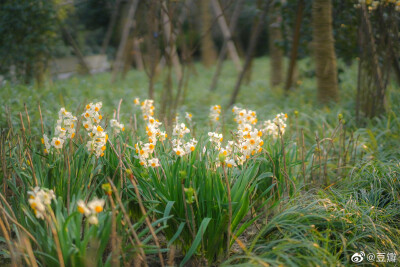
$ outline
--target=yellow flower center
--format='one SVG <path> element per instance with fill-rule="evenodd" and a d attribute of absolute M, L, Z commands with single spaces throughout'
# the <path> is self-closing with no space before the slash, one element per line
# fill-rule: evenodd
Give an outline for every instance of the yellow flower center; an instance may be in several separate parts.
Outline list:
<path fill-rule="evenodd" d="M 106 149 L 106 146 L 104 146 L 100 149 L 103 151 L 107 150 Z"/>
<path fill-rule="evenodd" d="M 101 126 L 97 126 L 97 130 L 98 132 L 102 132 L 103 130 Z"/>
<path fill-rule="evenodd" d="M 193 147 L 192 145 L 190 148 L 191 151 L 194 151 L 195 149 L 194 145 Z"/>
<path fill-rule="evenodd" d="M 176 152 L 177 155 L 180 155 L 181 153 L 178 149 Z"/>
<path fill-rule="evenodd" d="M 80 206 L 78 206 L 78 210 L 82 215 L 84 212 L 84 208 Z"/>
<path fill-rule="evenodd" d="M 99 213 L 103 211 L 103 207 L 101 206 L 96 206 L 95 209 L 96 212 Z"/>
<path fill-rule="evenodd" d="M 96 112 L 100 110 L 99 109 L 98 107 L 95 107 L 95 110 Z"/>
<path fill-rule="evenodd" d="M 60 145 L 61 142 L 58 140 L 56 140 L 55 143 L 55 145 L 58 145 L 56 146 Z"/>

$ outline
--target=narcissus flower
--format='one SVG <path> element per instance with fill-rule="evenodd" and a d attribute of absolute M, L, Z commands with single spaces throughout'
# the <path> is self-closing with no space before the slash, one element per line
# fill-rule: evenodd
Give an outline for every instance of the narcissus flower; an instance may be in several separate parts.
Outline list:
<path fill-rule="evenodd" d="M 154 167 L 152 168 L 157 167 L 158 167 L 160 166 L 158 158 L 154 158 L 149 160 L 148 161 L 149 166 Z"/>
<path fill-rule="evenodd" d="M 97 214 L 103 211 L 105 202 L 104 199 L 101 199 L 95 198 L 86 205 L 84 201 L 80 200 L 77 202 L 77 206 L 78 212 L 85 215 L 85 216 L 90 224 L 98 224 L 98 219 Z"/>
<path fill-rule="evenodd" d="M 64 141 L 63 139 L 57 137 L 53 137 L 51 144 L 53 146 L 58 149 L 61 149 L 63 145 Z"/>
<path fill-rule="evenodd" d="M 189 121 L 193 120 L 192 119 L 192 114 L 187 112 L 185 114 L 185 118 Z"/>
<path fill-rule="evenodd" d="M 212 122 L 219 122 L 220 118 L 221 110 L 221 106 L 219 105 L 215 105 L 210 108 L 210 112 L 209 117 Z"/>
<path fill-rule="evenodd" d="M 34 211 L 35 214 L 38 219 L 43 219 L 47 209 L 49 208 L 52 200 L 55 199 L 55 195 L 53 191 L 48 189 L 44 188 L 35 187 L 33 191 L 28 191 L 29 199 L 28 201 L 30 206 Z"/>
<path fill-rule="evenodd" d="M 126 131 L 125 130 L 124 124 L 118 122 L 117 120 L 113 119 L 111 120 L 110 121 L 110 126 L 113 128 L 114 132 L 114 133 L 119 134 L 121 130 L 122 131 Z"/>

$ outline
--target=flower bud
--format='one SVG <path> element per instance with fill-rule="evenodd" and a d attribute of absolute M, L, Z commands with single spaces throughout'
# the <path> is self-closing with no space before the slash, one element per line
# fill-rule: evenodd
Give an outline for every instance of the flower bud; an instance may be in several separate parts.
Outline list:
<path fill-rule="evenodd" d="M 111 196 L 112 192 L 111 186 L 110 183 L 106 183 L 102 185 L 102 188 L 108 196 Z"/>
<path fill-rule="evenodd" d="M 222 153 L 220 153 L 218 157 L 220 162 L 223 163 L 225 162 L 226 156 Z"/>

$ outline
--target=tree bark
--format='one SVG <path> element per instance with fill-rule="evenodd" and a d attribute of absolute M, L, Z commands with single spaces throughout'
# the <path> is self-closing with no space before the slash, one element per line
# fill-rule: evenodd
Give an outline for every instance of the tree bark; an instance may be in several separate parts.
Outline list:
<path fill-rule="evenodd" d="M 333 33 L 332 24 L 332 9 L 331 0 L 314 0 L 312 8 L 313 28 L 313 47 L 314 51 L 317 83 L 317 92 L 318 100 L 322 103 L 327 103 L 331 101 L 338 101 L 339 99 L 337 69 L 336 54 L 335 54 Z"/>
<path fill-rule="evenodd" d="M 258 22 L 253 30 L 253 33 L 250 39 L 250 42 L 248 48 L 244 65 L 242 70 L 238 77 L 236 84 L 229 103 L 228 107 L 232 106 L 236 101 L 237 96 L 240 90 L 241 85 L 247 71 L 250 65 L 253 54 L 257 43 L 258 37 L 261 31 L 263 23 L 265 17 L 268 12 L 269 4 L 270 0 L 267 0 L 264 5 L 262 9 L 261 15 L 257 18 Z"/>
<path fill-rule="evenodd" d="M 142 55 L 140 48 L 140 40 L 139 40 L 136 38 L 134 38 L 133 41 L 133 50 L 136 66 L 137 70 L 142 71 L 144 68 L 143 60 Z"/>
<path fill-rule="evenodd" d="M 229 29 L 224 16 L 220 5 L 218 1 L 219 0 L 211 0 L 212 7 L 213 7 L 216 14 L 217 19 L 218 23 L 219 24 L 224 37 L 224 45 L 226 45 L 229 55 L 234 63 L 237 70 L 238 71 L 240 71 L 242 67 L 241 64 L 239 56 L 233 41 L 232 40 L 232 35 L 230 29 Z"/>
<path fill-rule="evenodd" d="M 179 81 L 182 77 L 182 70 L 175 43 L 176 39 L 176 35 L 174 33 L 172 29 L 172 24 L 170 18 L 170 14 L 168 14 L 169 11 L 167 5 L 167 1 L 164 0 L 162 6 L 162 10 L 161 10 L 163 22 L 163 30 L 167 45 L 165 49 L 167 53 L 171 58 L 171 62 L 174 67 L 177 78 Z"/>
<path fill-rule="evenodd" d="M 300 38 L 300 34 L 301 24 L 303 16 L 304 6 L 304 0 L 300 0 L 298 3 L 296 20 L 295 29 L 293 34 L 293 38 L 291 51 L 290 56 L 290 61 L 288 67 L 286 82 L 285 87 L 285 91 L 287 92 L 291 89 L 293 81 L 294 73 L 296 65 L 298 53 L 298 49 Z"/>
<path fill-rule="evenodd" d="M 90 69 L 87 64 L 82 53 L 81 52 L 77 44 L 68 30 L 61 22 L 59 22 L 59 26 L 60 26 L 62 32 L 72 47 L 74 51 L 74 52 L 78 59 L 80 64 L 83 69 L 83 72 L 86 74 L 90 74 Z"/>
<path fill-rule="evenodd" d="M 201 14 L 201 52 L 202 62 L 204 66 L 209 67 L 215 63 L 216 59 L 216 52 L 214 44 L 212 37 L 212 33 L 211 28 L 212 28 L 210 12 L 209 8 L 210 0 L 202 0 L 198 3 L 200 4 Z"/>
<path fill-rule="evenodd" d="M 120 72 L 123 67 L 124 63 L 124 54 L 125 48 L 127 44 L 130 31 L 134 23 L 134 19 L 135 13 L 137 8 L 138 0 L 131 0 L 129 9 L 126 21 L 123 30 L 117 53 L 116 59 L 113 67 L 112 76 L 112 82 L 115 82 L 118 72 Z"/>
<path fill-rule="evenodd" d="M 281 24 L 282 18 L 280 14 L 280 9 L 273 5 L 271 7 L 270 16 L 269 35 L 270 72 L 270 83 L 271 87 L 279 86 L 282 82 L 283 57 L 283 49 L 276 44 L 282 41 L 282 37 Z"/>
<path fill-rule="evenodd" d="M 210 91 L 214 91 L 216 88 L 219 77 L 222 70 L 223 64 L 227 51 L 227 43 L 225 39 L 223 45 L 219 54 L 217 63 L 216 70 L 213 77 L 212 83 L 210 87 Z M 229 30 L 231 33 L 234 32 L 236 27 L 239 16 L 243 6 L 244 0 L 238 0 L 229 23 Z"/>
<path fill-rule="evenodd" d="M 102 44 L 101 52 L 99 53 L 103 54 L 105 53 L 109 44 L 112 34 L 114 28 L 117 20 L 117 17 L 121 0 L 117 0 L 113 11 L 111 17 L 110 22 L 108 26 L 106 34 Z"/>

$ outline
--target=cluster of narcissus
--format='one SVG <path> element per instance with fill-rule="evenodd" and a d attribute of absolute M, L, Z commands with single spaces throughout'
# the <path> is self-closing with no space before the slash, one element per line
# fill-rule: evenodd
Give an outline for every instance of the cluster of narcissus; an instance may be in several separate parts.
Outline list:
<path fill-rule="evenodd" d="M 32 191 L 28 191 L 29 199 L 28 201 L 30 206 L 33 210 L 37 218 L 42 219 L 44 219 L 44 216 L 48 210 L 50 206 L 52 200 L 55 199 L 55 195 L 53 191 L 54 190 L 49 190 L 45 188 L 35 187 Z"/>
<path fill-rule="evenodd" d="M 279 131 L 282 136 L 286 126 L 285 122 L 287 118 L 287 115 L 282 113 L 277 115 L 273 121 L 268 121 L 264 122 L 265 129 L 260 130 L 255 127 L 258 121 L 255 111 L 239 108 L 235 106 L 232 110 L 234 114 L 234 119 L 238 125 L 235 133 L 234 140 L 228 141 L 226 146 L 222 148 L 223 135 L 215 132 L 209 132 L 208 135 L 210 141 L 219 152 L 218 158 L 216 160 L 218 166 L 223 163 L 228 167 L 233 167 L 239 165 L 243 165 L 246 160 L 258 153 L 262 152 L 262 147 L 264 143 L 262 139 L 263 133 L 270 135 L 275 138 L 279 136 Z M 216 115 L 220 113 L 220 105 L 211 107 L 210 118 L 213 119 Z"/>
<path fill-rule="evenodd" d="M 390 7 L 394 7 L 396 11 L 400 11 L 400 0 L 358 0 L 358 3 L 356 4 L 355 5 L 356 8 L 360 8 L 364 3 L 367 6 L 369 11 L 371 11 L 376 10 L 379 6 L 383 6 L 386 7 L 386 6 Z"/>
<path fill-rule="evenodd" d="M 53 147 L 56 149 L 62 149 L 63 145 L 66 140 L 74 138 L 76 132 L 75 128 L 75 124 L 78 119 L 70 113 L 72 112 L 67 112 L 65 108 L 61 108 L 58 114 L 57 124 L 55 128 L 55 134 L 50 143 L 50 141 L 46 134 L 43 135 L 42 142 L 45 146 L 44 152 L 47 154 L 51 152 Z"/>
<path fill-rule="evenodd" d="M 77 201 L 78 211 L 82 214 L 84 214 L 90 224 L 94 224 L 97 225 L 98 223 L 98 219 L 97 214 L 103 211 L 103 208 L 105 203 L 104 199 L 102 199 L 94 198 L 94 199 L 87 203 L 87 204 L 82 200 Z"/>
<path fill-rule="evenodd" d="M 276 138 L 283 135 L 285 131 L 287 115 L 282 113 L 278 114 L 275 118 L 264 122 L 264 128 L 260 129 L 256 127 L 258 122 L 256 112 L 240 108 L 235 106 L 232 110 L 238 128 L 234 133 L 233 140 L 228 141 L 226 146 L 221 145 L 224 139 L 222 133 L 212 132 L 208 133 L 210 143 L 212 144 L 213 150 L 217 152 L 216 166 L 224 165 L 230 168 L 241 165 L 257 153 L 262 152 L 263 141 L 261 136 L 266 135 Z M 143 167 L 160 167 L 160 162 L 155 153 L 156 143 L 165 141 L 168 136 L 165 131 L 160 130 L 162 123 L 154 118 L 154 109 L 153 100 L 145 100 L 141 103 L 138 97 L 133 102 L 141 108 L 143 120 L 146 124 L 146 142 L 139 141 L 135 146 L 137 155 L 135 156 Z M 82 124 L 86 131 L 89 138 L 86 145 L 87 149 L 97 157 L 102 157 L 106 148 L 108 136 L 101 123 L 103 116 L 99 113 L 103 103 L 90 103 L 85 106 L 85 110 L 82 114 L 83 120 Z M 194 152 L 199 141 L 190 137 L 190 129 L 177 117 L 172 132 L 173 138 L 171 139 L 172 151 L 179 158 Z M 78 119 L 62 108 L 59 113 L 59 117 L 55 131 L 56 135 L 50 145 L 46 134 L 42 141 L 45 145 L 46 151 L 50 151 L 51 145 L 60 150 L 67 138 L 73 138 L 75 134 L 75 123 Z M 53 191 L 36 187 L 30 194 L 29 203 L 38 218 L 42 218 L 50 204 L 51 200 L 55 198 Z M 103 210 L 104 200 L 96 198 L 87 203 L 82 200 L 77 201 L 78 211 L 85 215 L 89 223 L 98 224 L 97 214 Z M 221 110 L 220 105 L 211 106 L 209 118 L 214 122 L 219 121 Z M 115 119 L 111 119 L 110 124 L 114 133 L 118 134 L 125 129 L 124 125 Z M 193 114 L 185 113 L 185 119 L 190 122 Z M 207 148 L 203 147 L 203 153 L 207 153 Z"/>
<path fill-rule="evenodd" d="M 272 136 L 275 139 L 284 134 L 286 127 L 287 114 L 286 114 L 281 113 L 276 115 L 276 117 L 272 120 L 268 120 L 264 122 L 264 128 L 261 130 L 264 134 Z"/>
<path fill-rule="evenodd" d="M 45 188 L 35 187 L 32 191 L 28 191 L 29 199 L 28 201 L 30 206 L 34 211 L 35 215 L 38 219 L 43 219 L 47 212 L 51 210 L 50 204 L 53 199 L 55 199 L 55 195 L 53 191 Z M 96 198 L 86 204 L 82 199 L 77 202 L 78 207 L 78 211 L 82 214 L 84 214 L 90 224 L 98 224 L 97 214 L 103 211 L 103 206 L 104 208 L 105 200 Z"/>
<path fill-rule="evenodd" d="M 84 119 L 83 125 L 88 133 L 89 139 L 86 146 L 89 152 L 93 152 L 97 158 L 103 156 L 104 156 L 104 152 L 106 148 L 106 144 L 108 139 L 108 135 L 104 130 L 100 123 L 102 119 L 102 115 L 100 114 L 100 110 L 102 106 L 102 102 L 99 102 L 94 104 L 92 103 L 86 105 L 85 109 L 86 109 L 82 116 Z"/>
<path fill-rule="evenodd" d="M 154 152 L 157 142 L 158 141 L 163 142 L 167 137 L 167 132 L 159 130 L 162 123 L 153 117 L 154 111 L 153 100 L 147 100 L 147 99 L 140 103 L 139 98 L 135 98 L 134 103 L 137 105 L 141 104 L 141 109 L 143 116 L 144 121 L 147 123 L 146 130 L 147 138 L 147 142 L 143 142 L 141 141 L 135 144 L 136 153 L 139 155 L 135 156 L 139 159 L 140 165 L 146 167 L 150 166 L 152 167 L 156 167 L 160 166 L 158 158 L 154 156 Z"/>
<path fill-rule="evenodd" d="M 210 112 L 209 116 L 212 122 L 218 122 L 220 120 L 221 110 L 221 106 L 219 105 L 215 105 L 210 108 Z"/>

